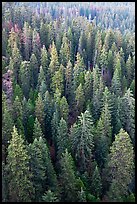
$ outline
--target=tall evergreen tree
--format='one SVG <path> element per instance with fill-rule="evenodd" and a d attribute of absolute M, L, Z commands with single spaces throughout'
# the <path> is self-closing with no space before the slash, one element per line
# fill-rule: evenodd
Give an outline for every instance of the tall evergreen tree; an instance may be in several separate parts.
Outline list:
<path fill-rule="evenodd" d="M 41 136 L 43 139 L 44 136 L 42 132 L 40 124 L 37 118 L 36 117 L 34 124 L 33 137 L 33 141 L 36 137 L 37 141 Z"/>
<path fill-rule="evenodd" d="M 67 64 L 70 59 L 70 50 L 69 43 L 67 38 L 66 33 L 64 33 L 62 41 L 62 45 L 61 46 L 59 58 L 60 58 L 60 63 L 64 66 L 66 67 Z"/>
<path fill-rule="evenodd" d="M 102 183 L 100 174 L 98 166 L 96 166 L 94 172 L 92 176 L 92 184 L 91 182 L 92 189 L 92 193 L 95 197 L 96 195 L 96 198 L 100 197 L 102 190 Z"/>
<path fill-rule="evenodd" d="M 128 188 L 128 186 L 131 181 L 133 175 L 134 163 L 134 157 L 133 146 L 131 142 L 131 140 L 127 132 L 125 132 L 122 128 L 119 133 L 115 136 L 115 140 L 112 144 L 111 148 L 110 149 L 109 160 L 108 162 L 109 174 L 111 178 L 111 182 L 110 187 L 108 193 L 109 200 L 117 201 L 121 201 L 123 200 L 123 196 L 127 194 Z"/>
<path fill-rule="evenodd" d="M 107 157 L 109 152 L 109 148 L 111 144 L 112 140 L 112 134 L 111 119 L 111 115 L 108 107 L 108 103 L 105 103 L 105 104 L 102 111 L 100 118 L 97 125 L 97 130 L 95 140 L 95 146 L 96 150 L 95 154 L 97 163 L 98 163 L 99 167 L 104 167 L 105 162 L 107 161 Z"/>
<path fill-rule="evenodd" d="M 29 145 L 30 159 L 31 157 L 30 164 L 32 171 L 33 184 L 35 189 L 35 196 L 34 201 L 41 201 L 43 195 L 45 191 L 46 190 L 50 187 L 53 191 L 55 191 L 57 183 L 56 176 L 50 157 L 49 152 L 47 145 L 45 141 L 42 137 L 39 137 L 39 139 L 35 138 L 32 144 Z"/>
<path fill-rule="evenodd" d="M 63 152 L 62 157 L 60 161 L 60 167 L 61 165 L 60 174 L 60 179 L 61 189 L 62 201 L 71 202 L 75 202 L 77 200 L 76 197 L 76 178 L 74 170 L 74 163 L 73 159 L 71 155 L 67 150 L 67 148 L 64 153 Z"/>
<path fill-rule="evenodd" d="M 70 59 L 67 64 L 67 66 L 65 70 L 65 95 L 67 100 L 69 104 L 72 104 L 72 102 L 74 99 L 73 83 L 73 73 L 72 62 L 71 64 Z"/>
<path fill-rule="evenodd" d="M 52 42 L 51 51 L 51 57 L 49 67 L 49 69 L 52 77 L 54 75 L 55 71 L 58 71 L 59 67 L 58 55 L 54 41 Z"/>
<path fill-rule="evenodd" d="M 12 112 L 14 123 L 16 127 L 18 130 L 19 134 L 23 135 L 24 134 L 23 119 L 23 114 L 22 105 L 17 95 L 13 103 L 13 108 Z"/>
<path fill-rule="evenodd" d="M 13 129 L 12 136 L 9 147 L 8 148 L 7 165 L 9 182 L 9 201 L 16 202 L 23 202 L 32 201 L 32 197 L 34 193 L 33 184 L 32 186 L 31 178 L 31 174 L 29 166 L 29 158 L 27 150 L 25 144 L 24 146 L 24 141 L 21 135 L 18 134 L 17 130 L 14 125 Z"/>
<path fill-rule="evenodd" d="M 71 129 L 71 137 L 72 151 L 78 166 L 81 172 L 83 172 L 87 170 L 93 158 L 93 151 L 94 145 L 93 138 L 94 134 L 93 129 L 93 125 L 92 118 L 88 110 L 83 113 L 80 113 L 82 114 L 78 117 L 78 121 L 75 123 L 74 124 Z"/>
<path fill-rule="evenodd" d="M 38 62 L 36 57 L 35 54 L 32 54 L 30 58 L 30 73 L 31 77 L 30 75 L 31 79 L 29 80 L 31 80 L 30 84 L 33 89 L 35 89 L 37 84 L 38 77 L 38 73 L 39 69 Z"/>
<path fill-rule="evenodd" d="M 20 80 L 20 84 L 19 84 L 21 87 L 24 95 L 27 100 L 29 96 L 30 86 L 30 81 L 31 77 L 30 72 L 30 62 L 28 61 L 22 61 L 21 63 L 19 76 Z"/>
<path fill-rule="evenodd" d="M 84 94 L 83 88 L 81 82 L 80 84 L 76 90 L 75 95 L 76 95 L 75 98 L 76 104 L 76 108 L 78 112 L 78 114 L 82 112 L 84 108 L 85 97 Z"/>
<path fill-rule="evenodd" d="M 65 97 L 65 96 L 63 96 L 60 101 L 60 117 L 63 117 L 64 121 L 65 119 L 67 123 L 68 120 L 69 108 L 66 98 Z"/>
<path fill-rule="evenodd" d="M 35 112 L 35 114 L 41 126 L 42 130 L 44 130 L 44 120 L 45 116 L 44 111 L 44 104 L 42 98 L 40 94 L 38 94 L 38 97 L 36 101 Z"/>
<path fill-rule="evenodd" d="M 79 53 L 78 52 L 76 57 L 77 59 L 74 66 L 74 89 L 76 90 L 79 85 L 84 83 L 84 74 L 85 66 L 83 60 L 83 59 Z"/>
<path fill-rule="evenodd" d="M 57 132 L 57 157 L 60 161 L 62 154 L 63 153 L 64 153 L 66 148 L 70 149 L 69 148 L 69 143 L 68 130 L 66 121 L 62 118 L 60 119 L 62 120 L 60 120 Z"/>

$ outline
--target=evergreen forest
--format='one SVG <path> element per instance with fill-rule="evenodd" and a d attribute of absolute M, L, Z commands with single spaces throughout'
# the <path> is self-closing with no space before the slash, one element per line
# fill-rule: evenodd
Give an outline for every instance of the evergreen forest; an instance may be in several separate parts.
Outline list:
<path fill-rule="evenodd" d="M 135 2 L 2 2 L 2 202 L 135 202 Z"/>

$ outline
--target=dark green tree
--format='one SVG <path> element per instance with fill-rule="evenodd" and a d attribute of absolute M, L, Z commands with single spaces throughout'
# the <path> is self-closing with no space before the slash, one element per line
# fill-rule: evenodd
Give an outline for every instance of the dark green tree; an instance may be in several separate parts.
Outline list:
<path fill-rule="evenodd" d="M 109 201 L 121 201 L 123 200 L 123 196 L 127 195 L 128 187 L 128 186 L 131 181 L 133 175 L 134 167 L 134 156 L 133 145 L 132 145 L 130 137 L 127 132 L 125 132 L 122 128 L 119 133 L 115 136 L 115 140 L 112 144 L 110 151 L 108 164 L 109 172 L 111 178 L 111 182 L 110 187 L 108 193 Z"/>
<path fill-rule="evenodd" d="M 72 126 L 70 135 L 71 139 L 71 146 L 73 154 L 78 166 L 80 171 L 83 172 L 87 170 L 89 166 L 92 161 L 93 157 L 93 150 L 94 146 L 93 137 L 94 137 L 93 126 L 92 118 L 88 110 L 83 113 L 80 113 L 82 114 L 78 117 L 78 121 Z"/>
<path fill-rule="evenodd" d="M 31 180 L 31 174 L 29 164 L 29 156 L 25 144 L 24 146 L 24 141 L 21 135 L 18 134 L 17 130 L 14 125 L 13 129 L 12 136 L 10 143 L 10 144 L 8 147 L 7 166 L 8 171 L 9 187 L 9 201 L 14 202 L 25 202 L 29 201 L 31 202 L 33 197 L 34 191 L 33 186 Z"/>

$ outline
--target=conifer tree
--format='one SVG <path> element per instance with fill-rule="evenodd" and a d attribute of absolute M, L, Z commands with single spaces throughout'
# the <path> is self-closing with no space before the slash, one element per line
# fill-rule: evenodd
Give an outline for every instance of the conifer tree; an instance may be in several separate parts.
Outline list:
<path fill-rule="evenodd" d="M 59 202 L 59 200 L 56 195 L 55 193 L 50 190 L 46 191 L 42 197 L 42 201 L 47 202 Z"/>
<path fill-rule="evenodd" d="M 15 101 L 15 99 L 17 95 L 21 103 L 23 99 L 23 93 L 21 88 L 20 85 L 16 84 L 15 86 L 13 98 Z"/>
<path fill-rule="evenodd" d="M 19 72 L 22 59 L 21 55 L 16 43 L 14 43 L 14 47 L 13 48 L 11 57 L 12 63 L 11 69 L 13 72 L 14 81 L 17 82 L 19 82 Z"/>
<path fill-rule="evenodd" d="M 28 61 L 22 61 L 21 63 L 19 76 L 20 80 L 20 84 L 19 84 L 22 89 L 24 95 L 27 100 L 29 96 L 30 86 L 30 81 L 31 77 L 30 72 L 30 62 Z"/>
<path fill-rule="evenodd" d="M 93 91 L 93 75 L 91 71 L 87 71 L 85 74 L 85 78 L 84 89 L 85 97 L 86 101 L 92 97 Z"/>
<path fill-rule="evenodd" d="M 121 96 L 122 92 L 121 94 L 121 82 L 119 77 L 119 73 L 118 69 L 115 69 L 111 84 L 111 90 L 112 90 L 115 95 L 116 93 L 116 96 Z"/>
<path fill-rule="evenodd" d="M 54 94 L 56 90 L 56 89 L 60 89 L 59 90 L 62 96 L 64 93 L 64 73 L 63 75 L 64 67 L 62 66 L 60 66 L 59 70 L 55 72 L 53 78 L 52 76 L 51 88 Z"/>
<path fill-rule="evenodd" d="M 25 144 L 24 146 L 24 141 L 21 135 L 18 134 L 17 130 L 14 125 L 13 129 L 12 136 L 10 143 L 10 144 L 8 147 L 7 166 L 8 170 L 9 186 L 9 200 L 13 202 L 23 202 L 32 201 L 32 197 L 34 193 L 33 184 L 32 186 L 31 178 L 31 174 L 29 166 L 29 158 L 27 150 Z"/>
<path fill-rule="evenodd" d="M 39 66 L 40 64 L 40 49 L 41 45 L 40 40 L 40 36 L 38 32 L 37 32 L 35 28 L 34 28 L 32 36 L 32 51 L 35 55 L 38 61 Z"/>
<path fill-rule="evenodd" d="M 40 67 L 40 71 L 39 69 L 38 78 L 37 89 L 39 92 L 40 88 L 40 87 L 44 80 L 45 84 L 46 82 L 46 77 L 44 73 L 43 67 L 41 65 Z"/>
<path fill-rule="evenodd" d="M 29 22 L 24 22 L 23 31 L 23 40 L 24 50 L 24 54 L 25 60 L 29 60 L 31 54 L 32 48 L 32 30 L 28 23 Z"/>
<path fill-rule="evenodd" d="M 67 38 L 66 33 L 64 33 L 62 41 L 62 45 L 61 46 L 59 58 L 60 58 L 60 63 L 64 66 L 66 67 L 67 64 L 70 59 L 70 50 L 69 43 Z"/>
<path fill-rule="evenodd" d="M 78 52 L 76 57 L 77 59 L 74 66 L 74 89 L 76 90 L 79 85 L 84 83 L 84 74 L 85 66 L 83 60 L 83 59 L 79 53 Z"/>
<path fill-rule="evenodd" d="M 48 67 L 49 63 L 47 50 L 46 49 L 44 45 L 43 44 L 43 48 L 41 50 L 41 65 L 43 69 L 45 77 L 47 78 L 45 78 L 46 80 L 46 84 L 48 82 L 49 72 Z"/>
<path fill-rule="evenodd" d="M 51 51 L 51 57 L 49 67 L 49 69 L 52 77 L 54 75 L 55 71 L 58 71 L 59 67 L 58 55 L 55 44 L 54 45 L 54 41 L 52 42 Z"/>
<path fill-rule="evenodd" d="M 74 95 L 73 91 L 74 93 L 73 88 L 73 73 L 72 62 L 71 64 L 70 59 L 67 64 L 67 66 L 65 70 L 65 95 L 67 100 L 69 104 L 72 104 L 72 102 L 74 99 Z"/>
<path fill-rule="evenodd" d="M 68 121 L 69 107 L 66 99 L 65 96 L 63 96 L 60 101 L 60 117 L 61 117 L 67 122 Z"/>
<path fill-rule="evenodd" d="M 45 134 L 47 138 L 50 138 L 51 136 L 51 123 L 53 112 L 53 102 L 51 96 L 47 90 L 44 97 L 44 106 L 45 120 Z"/>
<path fill-rule="evenodd" d="M 68 148 L 69 150 L 69 145 L 68 130 L 66 121 L 62 118 L 61 119 L 59 123 L 59 125 L 57 131 L 57 157 L 60 161 L 62 154 L 63 152 L 64 154 L 65 149 Z"/>
<path fill-rule="evenodd" d="M 33 141 L 36 137 L 37 141 L 41 136 L 43 139 L 44 136 L 42 132 L 40 124 L 37 118 L 36 117 L 34 124 L 33 137 Z"/>
<path fill-rule="evenodd" d="M 93 129 L 93 125 L 92 118 L 88 110 L 83 113 L 80 113 L 82 114 L 78 117 L 78 121 L 75 123 L 74 124 L 71 129 L 71 135 L 70 133 L 71 138 L 72 150 L 74 157 L 81 172 L 83 172 L 87 170 L 90 163 L 92 161 L 94 144 L 93 139 L 94 134 Z"/>
<path fill-rule="evenodd" d="M 60 178 L 61 189 L 62 201 L 71 202 L 75 202 L 77 200 L 76 195 L 76 178 L 74 170 L 74 163 L 73 159 L 71 155 L 68 151 L 67 148 L 64 153 L 63 152 L 62 157 L 60 161 L 60 172 L 61 170 L 60 174 L 59 178 Z"/>
<path fill-rule="evenodd" d="M 109 160 L 108 162 L 109 174 L 111 178 L 111 182 L 110 187 L 108 193 L 109 200 L 118 201 L 122 201 L 124 195 L 127 195 L 128 187 L 128 186 L 131 181 L 133 175 L 134 167 L 134 158 L 133 145 L 132 145 L 130 137 L 127 132 L 125 132 L 122 128 L 119 133 L 115 136 L 115 140 L 112 144 L 111 148 L 110 149 Z"/>
<path fill-rule="evenodd" d="M 81 113 L 83 111 L 85 99 L 83 88 L 81 82 L 80 84 L 76 90 L 75 94 L 76 96 L 75 95 L 76 106 L 78 113 Z"/>
<path fill-rule="evenodd" d="M 30 58 L 30 70 L 31 80 L 30 84 L 33 89 L 35 89 L 37 84 L 38 77 L 38 73 L 39 69 L 38 62 L 36 57 L 35 54 L 32 54 Z"/>
<path fill-rule="evenodd" d="M 38 94 L 38 97 L 36 101 L 35 112 L 35 114 L 41 126 L 42 130 L 44 130 L 44 120 L 45 116 L 44 111 L 44 104 L 42 98 L 40 94 Z"/>
<path fill-rule="evenodd" d="M 92 176 L 92 184 L 91 182 L 92 189 L 92 193 L 95 197 L 96 195 L 96 198 L 100 197 L 102 190 L 102 184 L 100 174 L 98 167 L 99 166 L 96 166 L 94 172 Z"/>
<path fill-rule="evenodd" d="M 111 115 L 108 107 L 108 103 L 105 103 L 105 104 L 101 113 L 100 119 L 99 119 L 97 127 L 97 131 L 95 140 L 95 144 L 96 152 L 95 151 L 96 160 L 99 166 L 100 167 L 102 168 L 107 160 L 107 157 L 109 152 L 109 148 L 111 144 L 112 140 L 112 134 L 111 119 Z"/>
<path fill-rule="evenodd" d="M 23 119 L 23 114 L 22 105 L 17 95 L 13 103 L 13 108 L 12 112 L 14 123 L 16 127 L 18 130 L 19 134 L 23 135 L 24 134 Z"/>
<path fill-rule="evenodd" d="M 135 140 L 135 100 L 131 91 L 129 90 L 131 89 L 128 89 L 122 98 L 122 113 L 121 117 L 123 126 L 126 131 L 127 131 L 131 138 L 134 144 Z"/>

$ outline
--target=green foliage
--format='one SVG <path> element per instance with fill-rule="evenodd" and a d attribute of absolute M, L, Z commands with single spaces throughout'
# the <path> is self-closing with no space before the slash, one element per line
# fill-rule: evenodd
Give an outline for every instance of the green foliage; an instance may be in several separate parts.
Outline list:
<path fill-rule="evenodd" d="M 13 202 L 22 202 L 31 201 L 34 192 L 32 183 L 31 182 L 31 174 L 29 166 L 29 158 L 28 153 L 24 144 L 24 141 L 21 135 L 18 134 L 17 130 L 14 125 L 11 139 L 10 144 L 8 147 L 7 166 L 8 171 L 9 187 L 9 200 Z"/>
<path fill-rule="evenodd" d="M 38 139 L 41 137 L 45 137 L 44 136 L 42 132 L 40 124 L 37 118 L 36 117 L 34 124 L 33 137 L 33 141 L 35 138 Z"/>
<path fill-rule="evenodd" d="M 38 77 L 38 73 L 39 69 L 38 62 L 36 57 L 35 54 L 32 54 L 30 60 L 30 71 L 31 79 L 29 80 L 31 80 L 30 84 L 33 89 L 35 89 L 37 84 Z"/>
<path fill-rule="evenodd" d="M 35 201 L 40 201 L 43 194 L 44 194 L 45 190 L 46 189 L 50 188 L 54 191 L 56 189 L 57 185 L 56 175 L 50 158 L 49 151 L 49 150 L 45 141 L 42 137 L 39 137 L 39 139 L 35 138 L 32 144 L 29 145 L 29 149 L 31 160 L 30 158 L 30 163 L 32 171 L 32 179 L 35 190 Z"/>
<path fill-rule="evenodd" d="M 111 178 L 111 183 L 108 194 L 109 199 L 115 201 L 121 201 L 123 196 L 127 194 L 128 186 L 131 181 L 133 175 L 134 165 L 134 157 L 133 146 L 131 142 L 131 140 L 127 132 L 125 132 L 122 128 L 119 133 L 115 136 L 115 140 L 112 144 L 112 146 L 110 149 L 109 159 L 108 164 L 109 171 Z"/>
<path fill-rule="evenodd" d="M 51 51 L 51 57 L 49 67 L 51 75 L 52 77 L 54 74 L 56 70 L 57 72 L 59 68 L 58 55 L 55 44 L 54 45 L 54 41 L 52 42 Z"/>
<path fill-rule="evenodd" d="M 28 61 L 22 61 L 21 63 L 19 75 L 20 80 L 20 84 L 19 84 L 22 89 L 24 95 L 27 100 L 29 96 L 30 86 L 30 81 L 31 77 L 30 72 L 30 62 Z"/>
<path fill-rule="evenodd" d="M 60 58 L 60 63 L 64 66 L 66 67 L 67 64 L 70 59 L 70 52 L 69 43 L 67 38 L 66 33 L 64 33 L 62 41 L 62 45 L 61 46 L 59 58 Z"/>
<path fill-rule="evenodd" d="M 50 190 L 46 191 L 42 197 L 42 201 L 47 202 L 59 202 L 59 200 L 56 195 L 55 193 Z"/>
<path fill-rule="evenodd" d="M 44 104 L 41 96 L 40 95 L 39 93 L 38 96 L 38 97 L 36 101 L 35 112 L 35 114 L 41 126 L 42 130 L 44 130 L 44 120 L 45 116 L 44 111 Z"/>
<path fill-rule="evenodd" d="M 80 84 L 76 90 L 75 95 L 76 95 L 75 98 L 76 102 L 76 106 L 78 113 L 81 113 L 83 111 L 84 107 L 85 98 L 83 88 L 81 82 Z"/>
<path fill-rule="evenodd" d="M 63 96 L 60 101 L 60 117 L 61 117 L 67 122 L 68 121 L 69 107 L 66 99 L 65 96 Z"/>
<path fill-rule="evenodd" d="M 22 105 L 20 101 L 18 96 L 17 95 L 13 103 L 13 107 L 12 111 L 13 119 L 15 125 L 18 130 L 19 134 L 24 135 L 23 119 L 23 114 Z"/>
<path fill-rule="evenodd" d="M 70 149 L 69 144 L 68 130 L 66 121 L 62 118 L 61 119 L 59 123 L 59 125 L 57 131 L 57 157 L 59 161 L 66 148 L 69 149 Z"/>
<path fill-rule="evenodd" d="M 63 152 L 62 157 L 60 161 L 60 167 L 61 165 L 60 169 L 61 173 L 60 171 L 60 179 L 61 189 L 62 201 L 71 202 L 75 202 L 77 200 L 76 195 L 76 178 L 74 170 L 74 163 L 72 157 L 70 153 L 68 153 L 67 148 L 64 153 Z"/>
<path fill-rule="evenodd" d="M 74 124 L 71 129 L 71 135 L 70 135 L 72 143 L 70 144 L 72 144 L 71 149 L 72 147 L 72 151 L 80 171 L 83 172 L 88 169 L 89 163 L 92 161 L 94 144 L 93 141 L 94 132 L 93 131 L 93 124 L 91 115 L 90 115 L 89 111 L 85 111 L 84 113 L 80 113 L 82 114 L 78 117 L 78 121 L 75 123 Z"/>
<path fill-rule="evenodd" d="M 94 172 L 92 176 L 92 183 L 91 184 L 92 188 L 92 192 L 94 196 L 99 197 L 100 197 L 102 189 L 102 185 L 101 181 L 102 183 L 100 173 L 98 167 L 99 166 L 96 166 Z"/>

